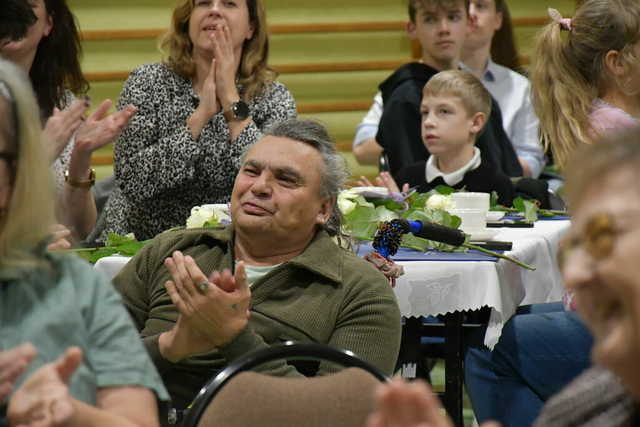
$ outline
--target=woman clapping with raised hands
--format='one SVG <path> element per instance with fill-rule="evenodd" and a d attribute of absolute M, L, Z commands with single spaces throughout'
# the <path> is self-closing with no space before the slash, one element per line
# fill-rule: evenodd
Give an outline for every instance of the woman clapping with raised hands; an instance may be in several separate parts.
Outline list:
<path fill-rule="evenodd" d="M 196 205 L 228 202 L 242 153 L 258 139 L 263 129 L 272 123 L 297 116 L 295 102 L 286 87 L 275 81 L 276 74 L 268 65 L 268 41 L 264 7 L 260 0 L 180 0 L 173 12 L 171 27 L 162 42 L 165 58 L 163 62 L 141 66 L 132 72 L 121 94 L 120 105 L 134 104 L 139 110 L 116 144 L 115 159 L 116 187 L 107 207 L 107 231 L 122 233 L 134 232 L 138 239 L 148 239 L 166 229 L 184 224 L 192 207 Z"/>

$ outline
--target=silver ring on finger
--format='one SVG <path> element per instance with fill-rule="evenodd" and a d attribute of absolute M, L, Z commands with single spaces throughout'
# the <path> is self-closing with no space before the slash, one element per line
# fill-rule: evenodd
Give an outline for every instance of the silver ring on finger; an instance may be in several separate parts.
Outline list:
<path fill-rule="evenodd" d="M 204 281 L 197 285 L 197 288 L 199 292 L 203 295 L 206 295 L 210 285 L 209 281 Z"/>

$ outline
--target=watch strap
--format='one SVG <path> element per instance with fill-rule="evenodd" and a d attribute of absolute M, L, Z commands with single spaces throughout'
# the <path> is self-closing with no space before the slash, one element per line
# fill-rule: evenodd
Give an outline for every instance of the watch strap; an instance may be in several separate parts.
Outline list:
<path fill-rule="evenodd" d="M 65 182 L 69 185 L 73 187 L 80 188 L 91 188 L 95 183 L 95 170 L 91 167 L 89 174 L 88 180 L 77 180 L 69 177 L 69 172 L 67 169 L 64 174 L 65 178 Z"/>
<path fill-rule="evenodd" d="M 247 104 L 243 100 L 239 100 L 232 103 L 229 108 L 223 111 L 223 115 L 228 122 L 235 121 L 241 121 L 247 119 L 249 113 Z"/>

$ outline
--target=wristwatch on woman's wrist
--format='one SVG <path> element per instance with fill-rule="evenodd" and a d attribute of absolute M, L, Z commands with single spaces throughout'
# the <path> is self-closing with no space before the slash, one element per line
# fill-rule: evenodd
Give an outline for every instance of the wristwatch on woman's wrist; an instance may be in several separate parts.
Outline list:
<path fill-rule="evenodd" d="M 235 121 L 241 121 L 246 120 L 249 116 L 249 107 L 244 101 L 240 100 L 239 101 L 232 103 L 229 108 L 224 111 L 223 114 L 225 118 L 228 122 Z"/>
<path fill-rule="evenodd" d="M 95 171 L 92 167 L 89 172 L 89 176 L 87 180 L 77 180 L 69 177 L 69 172 L 67 169 L 64 174 L 65 178 L 65 182 L 69 185 L 73 187 L 80 188 L 91 188 L 95 183 Z"/>

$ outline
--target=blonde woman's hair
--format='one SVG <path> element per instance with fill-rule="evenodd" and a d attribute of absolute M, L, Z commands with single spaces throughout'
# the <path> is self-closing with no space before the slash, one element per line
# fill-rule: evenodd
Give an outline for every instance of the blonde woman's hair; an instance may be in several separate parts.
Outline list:
<path fill-rule="evenodd" d="M 473 115 L 479 112 L 484 113 L 486 118 L 485 125 L 491 113 L 491 106 L 492 102 L 490 94 L 481 82 L 471 73 L 458 70 L 446 70 L 438 73 L 431 78 L 423 88 L 423 97 L 446 95 L 454 96 L 459 98 L 469 115 Z"/>
<path fill-rule="evenodd" d="M 243 89 L 241 96 L 247 102 L 263 93 L 268 86 L 275 81 L 277 74 L 268 64 L 269 43 L 266 20 L 266 14 L 262 0 L 246 0 L 249 13 L 249 20 L 254 30 L 252 38 L 244 42 L 241 59 L 237 75 L 238 83 Z M 164 62 L 173 70 L 184 78 L 191 79 L 195 76 L 195 65 L 192 58 L 193 44 L 189 37 L 189 21 L 191 13 L 194 8 L 194 0 L 179 0 L 173 12 L 170 28 L 160 41 L 160 49 L 164 56 Z"/>
<path fill-rule="evenodd" d="M 0 110 L 6 115 L 0 121 L 0 129 L 8 143 L 5 150 L 15 154 L 15 161 L 10 165 L 12 188 L 9 203 L 0 220 L 0 268 L 27 267 L 34 267 L 42 264 L 42 258 L 36 253 L 36 249 L 43 244 L 50 234 L 50 229 L 54 221 L 54 196 L 49 166 L 45 155 L 46 151 L 42 141 L 38 107 L 27 77 L 22 70 L 10 62 L 0 59 Z"/>
<path fill-rule="evenodd" d="M 640 38 L 640 3 L 636 0 L 586 0 L 581 4 L 571 22 L 571 30 L 563 31 L 560 24 L 554 21 L 545 26 L 538 34 L 531 68 L 532 102 L 540 122 L 541 133 L 546 149 L 550 147 L 556 163 L 563 169 L 577 145 L 584 143 L 591 143 L 596 136 L 589 123 L 589 118 L 594 100 L 603 94 L 606 88 L 615 85 L 625 92 L 630 81 L 620 81 L 605 70 L 605 55 L 612 50 L 620 52 L 625 64 L 630 67 L 638 59 L 633 56 L 633 48 Z"/>

